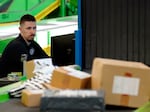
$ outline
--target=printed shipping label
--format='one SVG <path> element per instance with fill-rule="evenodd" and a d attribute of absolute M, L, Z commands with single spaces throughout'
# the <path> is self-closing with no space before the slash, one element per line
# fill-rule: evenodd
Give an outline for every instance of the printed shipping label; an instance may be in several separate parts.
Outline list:
<path fill-rule="evenodd" d="M 119 76 L 115 76 L 114 78 L 112 90 L 112 93 L 117 94 L 121 94 L 130 95 L 137 96 L 138 94 L 139 89 L 140 79 L 138 78 L 129 77 Z"/>

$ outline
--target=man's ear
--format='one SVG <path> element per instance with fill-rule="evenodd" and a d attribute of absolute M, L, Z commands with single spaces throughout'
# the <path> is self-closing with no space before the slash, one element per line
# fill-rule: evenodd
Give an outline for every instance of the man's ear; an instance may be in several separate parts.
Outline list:
<path fill-rule="evenodd" d="M 18 29 L 21 30 L 21 29 L 20 25 Z"/>

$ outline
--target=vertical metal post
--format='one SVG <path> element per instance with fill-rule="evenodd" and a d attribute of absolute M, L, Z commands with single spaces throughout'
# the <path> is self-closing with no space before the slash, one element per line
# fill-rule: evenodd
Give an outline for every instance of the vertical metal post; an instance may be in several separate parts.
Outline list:
<path fill-rule="evenodd" d="M 61 0 L 60 11 L 60 16 L 62 17 L 66 16 L 66 4 L 65 0 Z"/>
<path fill-rule="evenodd" d="M 28 9 L 28 0 L 26 0 L 25 6 L 26 12 Z"/>
<path fill-rule="evenodd" d="M 78 31 L 75 32 L 75 64 L 80 65 L 80 66 L 82 70 L 82 32 L 81 17 L 81 0 L 78 0 Z"/>
<path fill-rule="evenodd" d="M 51 38 L 50 31 L 48 31 L 47 34 L 47 44 L 50 45 L 51 43 Z"/>
<path fill-rule="evenodd" d="M 48 47 L 47 45 L 48 49 L 48 52 L 50 53 L 48 53 L 50 57 L 51 55 L 51 46 L 50 48 L 51 44 L 51 38 L 50 31 L 48 31 L 47 34 L 47 41 Z"/>
<path fill-rule="evenodd" d="M 21 60 L 23 63 L 23 76 L 26 76 L 26 70 L 25 65 L 27 58 L 27 54 L 22 54 L 21 56 Z"/>
<path fill-rule="evenodd" d="M 81 0 L 78 0 L 78 29 L 82 29 L 82 24 L 80 23 L 82 23 L 81 19 L 82 19 L 81 6 Z"/>

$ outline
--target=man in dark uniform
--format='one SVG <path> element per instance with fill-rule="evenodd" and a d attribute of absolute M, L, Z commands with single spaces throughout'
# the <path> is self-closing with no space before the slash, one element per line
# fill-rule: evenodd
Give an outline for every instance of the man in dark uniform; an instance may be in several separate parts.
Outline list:
<path fill-rule="evenodd" d="M 0 77 L 6 77 L 8 73 L 15 72 L 23 72 L 23 57 L 24 55 L 27 61 L 34 59 L 44 58 L 48 58 L 49 57 L 43 50 L 34 40 L 34 39 L 36 32 L 36 20 L 33 15 L 27 14 L 25 15 L 23 15 L 20 20 L 20 25 L 19 27 L 20 33 L 17 38 L 16 38 L 9 43 L 4 50 L 2 56 L 0 60 Z"/>

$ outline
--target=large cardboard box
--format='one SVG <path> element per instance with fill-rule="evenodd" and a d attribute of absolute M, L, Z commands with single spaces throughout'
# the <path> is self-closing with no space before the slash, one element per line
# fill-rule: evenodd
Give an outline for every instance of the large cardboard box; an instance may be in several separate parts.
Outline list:
<path fill-rule="evenodd" d="M 88 85 L 89 81 L 90 83 L 91 78 L 91 74 L 86 73 L 82 71 L 76 70 L 72 68 L 68 67 L 60 67 L 56 69 L 55 69 L 52 74 L 51 85 L 57 88 L 64 89 L 85 89 Z"/>
<path fill-rule="evenodd" d="M 139 107 L 146 103 L 148 101 L 149 101 L 150 90 L 149 86 L 150 78 L 150 68 L 142 63 L 138 62 L 125 61 L 109 59 L 99 58 L 95 58 L 93 62 L 92 73 L 91 84 L 92 82 L 92 89 L 104 89 L 105 91 L 105 102 L 106 104 L 122 106 L 133 107 Z"/>

